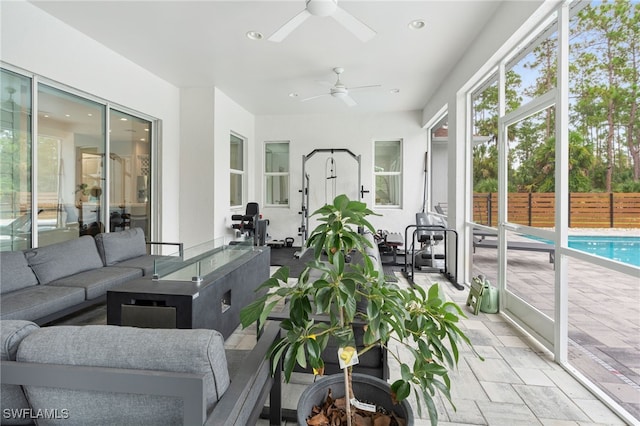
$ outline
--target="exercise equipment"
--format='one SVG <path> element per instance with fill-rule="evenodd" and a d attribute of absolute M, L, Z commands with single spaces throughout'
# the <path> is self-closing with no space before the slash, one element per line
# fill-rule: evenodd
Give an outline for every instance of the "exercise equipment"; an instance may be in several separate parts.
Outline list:
<path fill-rule="evenodd" d="M 301 250 L 294 255 L 299 258 L 304 253 L 309 230 L 309 189 L 310 177 L 306 170 L 306 163 L 315 155 L 319 153 L 330 153 L 332 162 L 331 165 L 335 166 L 335 161 L 332 156 L 336 153 L 346 153 L 357 162 L 358 167 L 357 184 L 356 192 L 360 194 L 358 198 L 362 199 L 369 190 L 365 190 L 361 182 L 361 156 L 355 154 L 348 149 L 340 148 L 329 148 L 327 149 L 315 149 L 308 154 L 302 156 L 302 188 L 300 191 L 302 194 L 302 202 L 300 214 L 301 216 L 301 225 L 298 229 L 298 234 L 301 238 Z M 327 182 L 330 180 L 334 187 L 334 197 L 335 199 L 336 176 L 334 166 L 325 177 L 325 188 L 327 187 Z M 328 159 L 325 165 L 325 171 L 330 164 Z M 332 200 L 326 200 L 326 204 L 332 202 Z M 327 193 L 325 189 L 325 198 Z"/>
<path fill-rule="evenodd" d="M 416 269 L 426 272 L 438 272 L 442 274 L 459 290 L 464 290 L 463 286 L 457 283 L 457 275 L 452 275 L 449 269 L 449 260 L 447 257 L 449 240 L 453 239 L 454 248 L 454 252 L 457 252 L 458 240 L 458 233 L 453 229 L 447 228 L 443 222 L 436 223 L 436 217 L 429 213 L 416 213 L 416 225 L 410 225 L 405 228 L 405 242 L 407 250 L 405 253 L 405 264 L 403 270 L 403 275 L 413 284 Z M 443 250 L 439 253 L 435 253 L 435 247 L 439 242 L 443 242 Z M 454 274 L 457 274 L 457 256 L 455 256 L 455 264 L 453 270 Z M 419 269 L 415 267 L 417 262 Z M 409 234 L 411 230 L 411 237 Z"/>
<path fill-rule="evenodd" d="M 267 230 L 268 220 L 262 219 L 259 210 L 259 203 L 251 202 L 246 204 L 245 214 L 236 214 L 232 215 L 232 220 L 237 222 L 232 225 L 232 229 L 237 231 L 242 235 L 246 237 L 253 237 L 254 241 L 254 245 L 259 246 L 265 245 L 267 237 Z"/>

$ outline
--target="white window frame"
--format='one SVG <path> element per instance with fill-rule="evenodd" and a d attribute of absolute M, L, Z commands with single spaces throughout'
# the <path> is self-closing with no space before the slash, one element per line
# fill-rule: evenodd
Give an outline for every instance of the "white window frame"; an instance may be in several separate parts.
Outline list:
<path fill-rule="evenodd" d="M 264 188 L 264 203 L 266 207 L 283 208 L 288 208 L 290 205 L 290 167 L 291 163 L 290 158 L 290 141 L 286 140 L 280 141 L 265 141 L 264 146 L 264 178 L 263 182 Z M 287 144 L 287 153 L 289 157 L 289 163 L 288 168 L 286 172 L 268 172 L 266 166 L 267 147 L 272 144 Z M 287 177 L 287 192 L 286 196 L 287 202 L 286 204 L 275 204 L 267 202 L 267 195 L 268 193 L 267 188 L 268 178 L 271 177 Z"/>
<path fill-rule="evenodd" d="M 239 134 L 232 131 L 230 134 L 230 143 L 229 148 L 231 154 L 231 148 L 232 138 L 237 138 L 241 141 L 242 145 L 242 159 L 241 163 L 243 168 L 242 170 L 232 168 L 231 159 L 229 156 L 230 164 L 229 162 L 230 184 L 233 176 L 240 176 L 241 181 L 240 186 L 241 191 L 240 202 L 239 204 L 231 204 L 231 193 L 229 193 L 230 198 L 229 200 L 231 208 L 241 208 L 246 204 L 245 199 L 246 193 L 245 189 L 246 181 L 245 177 L 246 161 L 247 139 Z"/>
<path fill-rule="evenodd" d="M 403 139 L 399 138 L 395 139 L 375 140 L 373 144 L 373 183 L 374 189 L 373 194 L 374 204 L 375 208 L 400 209 L 402 208 L 403 192 L 403 169 L 404 165 L 403 156 Z M 389 171 L 379 172 L 374 168 L 376 167 L 375 163 L 377 144 L 380 142 L 395 142 L 399 143 L 400 147 L 399 159 L 400 163 L 400 171 Z M 377 204 L 376 200 L 377 188 L 377 176 L 398 176 L 400 184 L 399 194 L 398 204 Z"/>

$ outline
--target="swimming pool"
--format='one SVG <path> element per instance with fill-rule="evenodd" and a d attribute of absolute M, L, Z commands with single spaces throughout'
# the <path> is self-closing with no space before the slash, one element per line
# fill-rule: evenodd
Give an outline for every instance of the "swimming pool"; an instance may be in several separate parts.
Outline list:
<path fill-rule="evenodd" d="M 640 267 L 640 236 L 568 236 L 568 247 L 599 256 Z M 534 238 L 540 241 L 543 241 L 550 244 L 552 241 Z"/>

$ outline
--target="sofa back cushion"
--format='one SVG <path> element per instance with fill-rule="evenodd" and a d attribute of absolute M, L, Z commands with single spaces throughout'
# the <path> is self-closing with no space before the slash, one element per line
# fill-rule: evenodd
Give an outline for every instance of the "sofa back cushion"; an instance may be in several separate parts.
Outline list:
<path fill-rule="evenodd" d="M 229 379 L 222 335 L 214 330 L 151 329 L 100 325 L 83 326 L 58 326 L 43 328 L 27 337 L 20 346 L 17 357 L 18 361 L 165 371 L 205 374 L 206 409 L 210 412 L 229 385 Z M 171 397 L 70 390 L 25 386 L 25 391 L 33 410 L 51 408 L 51 401 L 56 401 L 56 406 L 67 408 L 74 418 L 81 419 L 83 424 L 180 424 L 182 420 L 182 400 Z"/>
<path fill-rule="evenodd" d="M 0 323 L 0 360 L 5 361 L 15 361 L 18 347 L 24 338 L 40 328 L 34 323 L 29 321 L 17 320 L 2 320 Z M 5 416 L 6 410 L 11 410 L 7 413 L 24 413 L 29 406 L 21 386 L 17 385 L 7 385 L 3 384 L 0 389 L 1 403 L 1 408 L 3 415 L 2 424 L 13 425 L 32 424 L 31 420 L 26 417 L 21 418 L 18 416 Z"/>
<path fill-rule="evenodd" d="M 81 272 L 104 267 L 97 249 L 93 237 L 86 235 L 79 238 L 62 242 L 47 246 L 26 250 L 25 255 L 29 264 L 38 278 L 40 284 L 47 284 L 55 280 Z"/>
<path fill-rule="evenodd" d="M 4 251 L 0 253 L 0 293 L 6 293 L 39 284 L 38 280 L 26 261 L 25 254 L 21 251 L 12 252 Z"/>
<path fill-rule="evenodd" d="M 98 250 L 105 266 L 111 266 L 119 262 L 133 258 L 146 255 L 147 253 L 144 231 L 140 228 L 133 228 L 120 232 L 103 233 L 96 235 L 95 239 Z"/>

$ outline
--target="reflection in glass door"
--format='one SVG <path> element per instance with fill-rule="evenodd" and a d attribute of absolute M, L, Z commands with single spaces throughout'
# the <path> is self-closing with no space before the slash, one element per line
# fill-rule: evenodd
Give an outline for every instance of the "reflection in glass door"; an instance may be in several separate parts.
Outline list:
<path fill-rule="evenodd" d="M 110 231 L 114 232 L 132 228 L 141 228 L 148 238 L 150 234 L 150 178 L 151 174 L 150 161 L 150 144 L 152 129 L 151 122 L 116 110 L 110 110 L 110 145 L 109 164 L 110 170 L 109 219 Z"/>
<path fill-rule="evenodd" d="M 38 246 L 43 246 L 66 240 L 77 238 L 82 235 L 94 235 L 105 230 L 102 216 L 103 194 L 105 179 L 103 159 L 106 136 L 104 119 L 105 115 L 105 106 L 41 83 L 38 88 L 38 142 L 37 146 L 38 166 Z"/>
<path fill-rule="evenodd" d="M 31 154 L 31 79 L 8 71 L 2 70 L 0 74 L 0 105 L 1 109 L 0 122 L 0 251 L 13 251 L 26 249 L 31 247 L 31 217 L 32 213 L 31 204 L 32 167 Z"/>

